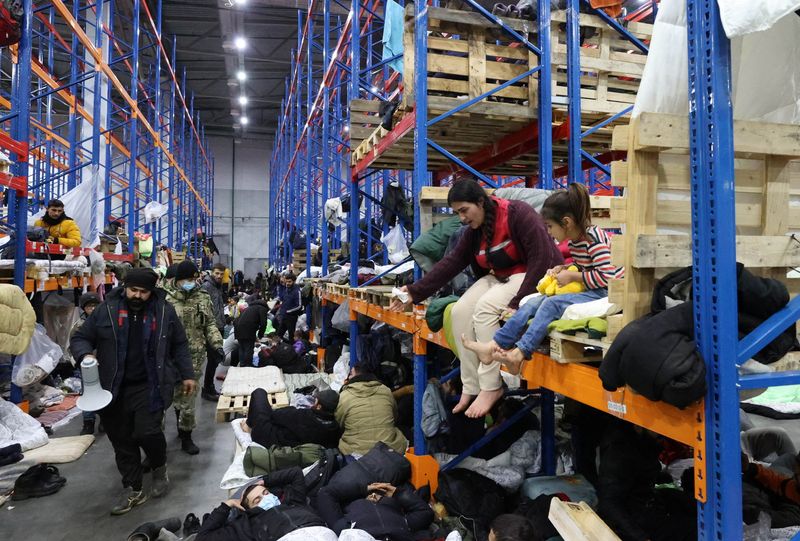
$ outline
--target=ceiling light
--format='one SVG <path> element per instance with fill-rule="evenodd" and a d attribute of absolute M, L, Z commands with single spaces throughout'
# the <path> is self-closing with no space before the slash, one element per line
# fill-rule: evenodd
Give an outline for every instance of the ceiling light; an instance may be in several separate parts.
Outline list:
<path fill-rule="evenodd" d="M 245 5 L 247 2 L 247 0 L 235 0 L 235 4 L 240 5 Z"/>
<path fill-rule="evenodd" d="M 246 40 L 243 36 L 239 36 L 234 39 L 234 45 L 237 50 L 243 50 L 246 48 L 247 44 Z"/>
<path fill-rule="evenodd" d="M 345 125 L 347 126 L 344 126 L 344 132 L 349 132 L 349 126 Z"/>
<path fill-rule="evenodd" d="M 239 101 L 240 105 L 247 105 L 248 101 L 248 99 L 245 95 L 241 95 L 239 98 Z"/>
<path fill-rule="evenodd" d="M 376 93 L 378 92 L 378 88 L 376 86 L 372 86 L 374 87 L 371 87 L 371 91 L 372 93 Z"/>
<path fill-rule="evenodd" d="M 243 70 L 239 70 L 236 75 L 236 76 L 239 81 L 244 81 L 247 79 L 247 75 L 245 71 Z"/>
<path fill-rule="evenodd" d="M 248 117 L 244 116 L 243 115 L 240 119 L 240 122 L 243 126 L 248 124 L 249 121 Z"/>

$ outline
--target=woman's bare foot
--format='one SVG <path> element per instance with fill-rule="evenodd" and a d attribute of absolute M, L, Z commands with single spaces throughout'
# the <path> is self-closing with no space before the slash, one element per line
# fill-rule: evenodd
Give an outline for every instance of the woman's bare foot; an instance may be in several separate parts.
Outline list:
<path fill-rule="evenodd" d="M 491 364 L 495 361 L 492 358 L 492 352 L 498 346 L 494 340 L 485 343 L 467 339 L 466 335 L 462 334 L 461 339 L 464 347 L 474 352 L 477 356 L 480 362 L 484 364 Z"/>
<path fill-rule="evenodd" d="M 461 397 L 457 405 L 453 408 L 452 412 L 455 414 L 459 413 L 463 411 L 468 407 L 470 403 L 476 396 L 462 393 Z"/>
<path fill-rule="evenodd" d="M 522 351 L 518 347 L 511 350 L 505 350 L 495 351 L 494 360 L 503 363 L 506 367 L 508 372 L 513 375 L 519 375 L 522 364 L 525 360 L 525 357 Z"/>
<path fill-rule="evenodd" d="M 242 419 L 240 423 L 241 428 L 245 433 L 249 433 L 251 432 L 251 428 L 247 424 L 246 419 Z"/>
<path fill-rule="evenodd" d="M 503 388 L 491 391 L 487 391 L 481 390 L 476 399 L 465 413 L 466 416 L 472 418 L 478 418 L 486 416 L 493 406 L 503 395 Z"/>

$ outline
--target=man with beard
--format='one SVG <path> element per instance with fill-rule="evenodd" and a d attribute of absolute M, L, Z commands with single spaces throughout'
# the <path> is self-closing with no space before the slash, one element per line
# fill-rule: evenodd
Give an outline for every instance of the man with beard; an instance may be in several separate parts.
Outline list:
<path fill-rule="evenodd" d="M 193 395 L 196 388 L 195 376 L 185 331 L 172 305 L 166 301 L 166 292 L 156 288 L 157 276 L 150 268 L 134 268 L 127 273 L 123 287 L 112 290 L 104 302 L 97 307 L 70 339 L 70 350 L 78 364 L 88 355 L 96 355 L 102 389 L 112 392 L 112 402 L 98 412 L 115 453 L 116 463 L 122 477 L 123 491 L 111 509 L 111 515 L 120 515 L 145 502 L 149 495 L 143 491 L 142 478 L 141 449 L 145 452 L 152 469 L 152 497 L 164 496 L 168 487 L 166 464 L 166 442 L 162 427 L 165 409 L 169 407 L 180 378 L 184 395 Z"/>
<path fill-rule="evenodd" d="M 224 265 L 218 263 L 213 266 L 211 274 L 205 277 L 202 284 L 202 288 L 210 295 L 215 322 L 220 334 L 224 336 L 224 328 L 225 324 L 224 315 L 225 301 L 223 289 L 223 283 L 224 275 L 227 270 Z M 217 401 L 220 395 L 215 391 L 214 383 L 215 373 L 218 366 L 224 359 L 224 351 L 222 357 L 215 348 L 207 346 L 207 361 L 204 378 L 204 383 L 201 392 L 202 398 L 211 401 Z"/>
<path fill-rule="evenodd" d="M 65 214 L 63 202 L 57 199 L 54 199 L 48 202 L 45 214 L 34 223 L 35 227 L 40 227 L 45 229 L 48 234 L 47 243 L 55 243 L 72 248 L 80 247 L 81 243 L 81 232 L 76 222 Z"/>

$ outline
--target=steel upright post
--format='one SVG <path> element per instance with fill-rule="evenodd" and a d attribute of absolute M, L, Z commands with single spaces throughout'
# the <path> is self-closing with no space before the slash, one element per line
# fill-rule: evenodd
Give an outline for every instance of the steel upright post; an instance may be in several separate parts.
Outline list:
<path fill-rule="evenodd" d="M 568 183 L 581 182 L 581 116 L 580 53 L 580 35 L 579 10 L 580 0 L 567 0 L 567 37 L 567 85 L 569 129 L 568 154 Z"/>
<path fill-rule="evenodd" d="M 358 196 L 359 180 L 356 174 L 351 177 L 350 190 L 350 211 L 348 215 L 348 222 L 350 250 L 350 287 L 358 287 L 358 268 L 360 237 L 359 221 L 360 217 L 360 209 L 358 203 Z M 360 33 L 359 0 L 351 0 L 352 19 L 351 24 L 351 42 L 350 46 L 351 58 L 351 76 L 349 90 L 349 104 L 360 96 L 360 67 L 361 63 L 360 52 Z M 350 366 L 354 366 L 357 361 L 358 326 L 352 309 L 350 315 Z"/>
<path fill-rule="evenodd" d="M 138 152 L 138 127 L 139 121 L 137 115 L 132 114 L 129 125 L 130 135 L 130 151 L 131 155 L 129 167 L 127 213 L 128 253 L 134 253 L 134 234 L 137 227 L 136 194 L 138 182 L 138 170 L 137 166 Z M 132 52 L 132 66 L 130 95 L 134 103 L 138 103 L 139 42 L 140 38 L 140 18 L 141 0 L 134 0 L 131 46 Z"/>
<path fill-rule="evenodd" d="M 538 131 L 539 165 L 539 179 L 538 188 L 552 189 L 553 181 L 552 136 L 552 85 L 550 23 L 550 0 L 539 0 L 538 13 L 540 55 L 539 60 L 540 69 L 538 78 L 539 84 L 539 108 Z"/>

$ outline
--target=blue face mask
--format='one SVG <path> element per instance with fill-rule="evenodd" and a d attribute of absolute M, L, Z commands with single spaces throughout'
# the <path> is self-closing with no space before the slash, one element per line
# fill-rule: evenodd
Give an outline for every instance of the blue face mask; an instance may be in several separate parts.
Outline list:
<path fill-rule="evenodd" d="M 181 284 L 182 289 L 186 291 L 191 291 L 196 287 L 196 283 L 192 282 L 189 282 Z"/>
<path fill-rule="evenodd" d="M 275 494 L 270 493 L 262 496 L 262 498 L 258 504 L 258 507 L 264 510 L 268 510 L 281 504 L 279 499 Z"/>

